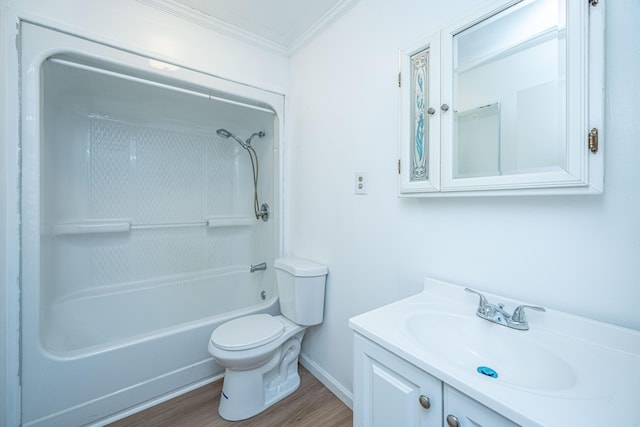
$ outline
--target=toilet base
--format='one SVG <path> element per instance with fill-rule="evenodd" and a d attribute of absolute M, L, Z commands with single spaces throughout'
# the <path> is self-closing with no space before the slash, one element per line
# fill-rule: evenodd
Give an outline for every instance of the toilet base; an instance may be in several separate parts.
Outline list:
<path fill-rule="evenodd" d="M 300 343 L 304 332 L 298 334 L 283 344 L 267 363 L 261 367 L 249 370 L 239 371 L 226 368 L 218 411 L 221 417 L 229 421 L 237 421 L 249 418 L 258 414 L 294 392 L 300 386 L 300 378 L 298 372 L 298 357 L 300 350 Z"/>

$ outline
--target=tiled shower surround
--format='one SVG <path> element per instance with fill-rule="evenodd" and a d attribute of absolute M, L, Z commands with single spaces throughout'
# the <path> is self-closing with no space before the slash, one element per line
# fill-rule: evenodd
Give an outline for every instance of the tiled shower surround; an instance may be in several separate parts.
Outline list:
<path fill-rule="evenodd" d="M 233 141 L 222 140 L 215 136 L 198 135 L 123 123 L 99 117 L 90 117 L 87 135 L 88 176 L 85 200 L 78 201 L 89 206 L 89 216 L 78 220 L 78 224 L 122 224 L 131 230 L 121 233 L 69 234 L 57 243 L 62 247 L 74 244 L 73 239 L 80 240 L 90 247 L 89 274 L 80 285 L 81 289 L 144 280 L 151 277 L 193 272 L 232 265 L 232 248 L 239 244 L 237 235 L 215 235 L 214 230 L 206 227 L 206 220 L 211 217 L 234 215 L 234 170 L 240 154 Z M 59 283 L 73 283 L 73 278 L 65 275 L 77 276 L 78 271 L 56 271 Z M 54 170 L 70 168 L 63 163 L 79 156 L 58 156 Z M 74 206 L 67 206 L 65 214 L 72 218 L 80 218 L 73 212 Z M 244 188 L 245 201 L 251 201 L 250 188 Z"/>
<path fill-rule="evenodd" d="M 43 347 L 54 352 L 74 352 L 107 345 L 162 329 L 260 302 L 262 289 L 273 294 L 273 287 L 254 276 L 244 274 L 250 264 L 269 261 L 269 246 L 253 241 L 272 225 L 252 218 L 253 189 L 249 159 L 244 150 L 232 139 L 219 138 L 215 129 L 234 125 L 233 130 L 242 134 L 258 129 L 251 116 L 241 128 L 218 113 L 222 106 L 202 104 L 186 95 L 139 84 L 135 87 L 125 80 L 51 63 L 45 65 L 44 134 L 41 159 L 42 280 L 41 303 Z M 273 138 L 253 141 L 263 161 L 261 170 L 263 182 L 272 182 L 269 154 Z M 157 311 L 158 315 L 137 313 L 131 300 Z M 190 302 L 199 294 L 207 303 L 199 308 Z M 261 197 L 270 200 L 269 185 L 259 187 Z M 180 301 L 192 309 L 182 314 L 174 303 Z M 115 304 L 129 309 L 112 309 Z M 119 331 L 114 325 L 123 323 Z"/>

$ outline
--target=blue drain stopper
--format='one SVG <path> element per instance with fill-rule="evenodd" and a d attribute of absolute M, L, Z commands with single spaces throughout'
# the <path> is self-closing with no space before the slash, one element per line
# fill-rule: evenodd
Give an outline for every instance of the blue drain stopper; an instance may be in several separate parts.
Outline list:
<path fill-rule="evenodd" d="M 498 377 L 498 373 L 496 371 L 489 367 L 484 366 L 480 366 L 477 368 L 477 372 L 484 375 L 492 378 L 496 378 Z"/>

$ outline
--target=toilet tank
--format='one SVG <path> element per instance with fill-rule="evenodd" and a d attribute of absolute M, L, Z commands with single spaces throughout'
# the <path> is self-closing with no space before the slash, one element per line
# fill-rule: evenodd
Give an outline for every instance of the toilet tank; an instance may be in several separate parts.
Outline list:
<path fill-rule="evenodd" d="M 274 264 L 278 289 L 281 313 L 290 320 L 299 325 L 304 326 L 316 325 L 323 321 L 326 276 L 328 272 L 328 266 L 300 258 L 288 257 L 275 260 Z"/>

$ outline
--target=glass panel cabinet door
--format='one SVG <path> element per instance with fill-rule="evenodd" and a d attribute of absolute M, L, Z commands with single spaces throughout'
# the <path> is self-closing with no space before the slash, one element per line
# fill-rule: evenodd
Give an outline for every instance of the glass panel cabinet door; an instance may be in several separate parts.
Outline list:
<path fill-rule="evenodd" d="M 424 40 L 416 46 L 400 52 L 401 72 L 399 82 L 401 89 L 401 157 L 398 165 L 400 176 L 400 193 L 407 193 L 439 191 L 440 187 L 440 136 L 437 110 L 439 100 L 440 84 L 439 80 L 440 70 L 440 53 L 439 33 Z"/>

